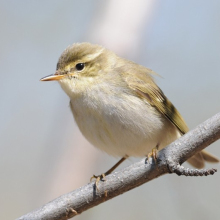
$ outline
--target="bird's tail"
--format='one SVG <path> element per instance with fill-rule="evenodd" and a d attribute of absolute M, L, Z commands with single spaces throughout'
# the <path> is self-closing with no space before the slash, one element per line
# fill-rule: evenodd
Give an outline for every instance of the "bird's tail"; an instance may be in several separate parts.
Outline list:
<path fill-rule="evenodd" d="M 219 162 L 219 159 L 211 154 L 207 152 L 204 150 L 202 150 L 202 151 L 193 156 L 189 159 L 186 161 L 188 162 L 193 166 L 199 169 L 203 168 L 205 164 L 205 162 L 208 162 L 215 163 Z"/>

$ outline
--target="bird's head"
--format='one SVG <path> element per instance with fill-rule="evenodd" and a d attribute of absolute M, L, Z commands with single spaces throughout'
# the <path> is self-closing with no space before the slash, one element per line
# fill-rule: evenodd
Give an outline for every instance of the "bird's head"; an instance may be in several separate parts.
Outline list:
<path fill-rule="evenodd" d="M 45 77 L 40 80 L 43 81 L 55 81 L 53 80 L 59 81 L 60 85 L 64 90 L 70 97 L 74 94 L 80 93 L 85 90 L 90 88 L 93 84 L 98 82 L 99 78 L 103 78 L 103 75 L 110 71 L 114 62 L 116 55 L 108 50 L 98 45 L 94 45 L 89 43 L 77 43 L 68 47 L 61 55 L 58 62 L 55 74 L 50 75 Z"/>

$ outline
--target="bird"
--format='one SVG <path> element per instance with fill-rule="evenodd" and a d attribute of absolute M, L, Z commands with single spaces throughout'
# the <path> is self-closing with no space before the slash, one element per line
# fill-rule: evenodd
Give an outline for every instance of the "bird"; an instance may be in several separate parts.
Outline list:
<path fill-rule="evenodd" d="M 149 156 L 154 149 L 159 150 L 165 147 L 183 135 L 189 130 L 184 120 L 178 111 L 165 95 L 155 82 L 154 78 L 158 75 L 150 69 L 136 63 L 120 57 L 113 52 L 100 45 L 85 42 L 81 43 L 75 43 L 67 47 L 61 55 L 58 61 L 55 73 L 42 78 L 41 81 L 58 81 L 63 90 L 70 97 L 70 107 L 76 123 L 84 137 L 94 146 L 110 155 L 121 158 L 117 163 L 106 172 L 100 175 L 91 177 L 97 178 L 96 183 L 114 170 L 125 160 L 129 157 L 142 157 Z M 200 168 L 204 167 L 205 161 L 210 162 L 219 162 L 218 158 L 203 150 L 192 157 L 187 161 L 196 168 Z"/>

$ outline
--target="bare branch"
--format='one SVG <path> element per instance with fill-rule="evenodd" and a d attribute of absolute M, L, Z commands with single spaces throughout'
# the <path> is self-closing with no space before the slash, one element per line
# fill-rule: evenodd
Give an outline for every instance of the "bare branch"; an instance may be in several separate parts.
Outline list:
<path fill-rule="evenodd" d="M 110 175 L 106 176 L 106 181 L 99 181 L 99 190 L 96 189 L 94 182 L 88 184 L 67 194 L 63 195 L 32 212 L 17 219 L 21 220 L 66 220 L 84 211 L 108 200 L 156 178 L 164 174 L 174 172 L 180 175 L 193 175 L 193 176 L 214 174 L 217 170 L 213 169 L 207 170 L 186 169 L 181 166 L 180 165 L 196 153 L 200 151 L 215 141 L 220 138 L 220 112 L 214 116 L 198 126 L 193 130 L 160 151 L 157 155 L 157 163 L 155 164 L 151 158 L 148 160 L 142 160 Z"/>

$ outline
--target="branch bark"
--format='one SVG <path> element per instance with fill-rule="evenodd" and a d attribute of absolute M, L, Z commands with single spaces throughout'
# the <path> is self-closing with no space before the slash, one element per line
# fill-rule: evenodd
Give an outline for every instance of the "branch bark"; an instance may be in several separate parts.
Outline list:
<path fill-rule="evenodd" d="M 197 171 L 199 170 L 191 170 L 185 169 L 180 165 L 192 156 L 220 138 L 220 112 L 214 116 L 201 124 L 165 148 L 158 152 L 157 157 L 157 164 L 151 158 L 148 160 L 144 159 L 121 170 L 107 176 L 105 181 L 100 181 L 98 191 L 96 188 L 94 182 L 88 184 L 67 194 L 63 195 L 56 199 L 46 204 L 38 209 L 27 214 L 17 219 L 18 220 L 39 220 L 37 219 L 46 220 L 65 220 L 73 217 L 92 207 L 97 205 L 126 192 L 164 174 L 175 172 L 179 175 L 185 175 L 185 172 L 192 175 L 193 171 L 199 175 L 207 175 L 212 174 L 218 170 L 213 169 Z"/>

